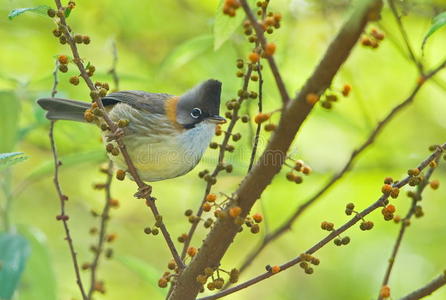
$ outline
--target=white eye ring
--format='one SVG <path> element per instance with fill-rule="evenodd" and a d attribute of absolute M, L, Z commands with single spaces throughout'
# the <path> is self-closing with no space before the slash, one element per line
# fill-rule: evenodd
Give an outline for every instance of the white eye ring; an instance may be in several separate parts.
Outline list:
<path fill-rule="evenodd" d="M 193 108 L 190 114 L 194 119 L 198 119 L 202 114 L 202 112 L 200 108 Z"/>

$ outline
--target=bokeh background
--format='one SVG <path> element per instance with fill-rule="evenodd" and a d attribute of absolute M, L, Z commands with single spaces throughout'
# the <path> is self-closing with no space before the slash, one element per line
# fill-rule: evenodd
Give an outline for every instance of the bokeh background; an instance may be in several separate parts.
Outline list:
<path fill-rule="evenodd" d="M 52 181 L 52 160 L 47 133 L 49 124 L 35 103 L 36 98 L 50 95 L 55 58 L 59 54 L 68 54 L 68 47 L 59 44 L 51 32 L 55 27 L 50 18 L 34 14 L 25 14 L 10 21 L 6 16 L 14 8 L 54 4 L 47 0 L 0 0 L 0 152 L 22 151 L 29 159 L 1 173 L 0 203 L 4 209 L 8 194 L 11 205 L 7 212 L 13 229 L 28 237 L 32 249 L 15 299 L 28 300 L 80 299 L 62 227 L 55 219 L 60 208 Z M 89 46 L 80 46 L 81 56 L 96 66 L 95 80 L 112 82 L 108 72 L 112 63 L 112 43 L 116 43 L 119 55 L 117 71 L 121 80 L 121 88 L 180 94 L 202 80 L 215 77 L 223 82 L 223 103 L 236 95 L 242 81 L 236 77 L 235 59 L 247 57 L 250 48 L 239 31 L 216 50 L 214 46 L 213 24 L 219 0 L 143 1 L 80 1 L 68 20 L 75 32 L 89 35 L 92 41 Z M 416 68 L 399 49 L 403 44 L 389 8 L 385 7 L 382 21 L 372 25 L 386 32 L 387 37 L 376 50 L 357 46 L 335 80 L 332 88 L 340 88 L 345 82 L 354 86 L 351 96 L 341 99 L 330 112 L 318 106 L 304 125 L 293 146 L 292 157 L 305 160 L 314 170 L 301 186 L 287 182 L 283 171 L 265 192 L 253 211 L 264 213 L 266 220 L 257 236 L 245 231 L 238 235 L 222 263 L 223 268 L 230 269 L 237 266 L 268 230 L 274 229 L 346 162 L 352 150 L 363 141 L 376 124 L 389 110 L 408 96 L 418 78 Z M 242 281 L 262 272 L 267 264 L 279 264 L 294 257 L 325 236 L 319 225 L 324 219 L 340 225 L 349 218 L 343 213 L 346 202 L 354 202 L 360 210 L 379 198 L 383 177 L 400 178 L 429 154 L 428 145 L 446 142 L 446 71 L 424 87 L 413 103 L 393 120 L 370 148 L 361 155 L 352 171 L 303 215 L 288 233 L 267 248 L 242 277 Z M 227 299 L 372 299 L 376 297 L 399 226 L 383 220 L 377 211 L 369 217 L 375 224 L 373 231 L 363 232 L 356 227 L 347 231 L 352 240 L 348 246 L 338 247 L 330 244 L 317 253 L 321 263 L 310 277 L 297 267 L 231 296 Z M 128 181 L 113 183 L 112 195 L 121 202 L 119 209 L 113 210 L 109 228 L 118 238 L 110 245 L 114 250 L 114 258 L 101 263 L 98 277 L 106 282 L 106 295 L 97 295 L 96 299 L 162 299 L 167 291 L 156 287 L 170 257 L 162 237 L 145 235 L 142 228 L 153 225 L 153 219 L 143 202 L 133 199 L 135 183 Z M 268 38 L 277 44 L 276 58 L 288 88 L 293 95 L 302 86 L 352 7 L 351 1 L 271 0 L 272 10 L 283 14 L 282 28 Z M 104 193 L 91 187 L 105 178 L 98 170 L 105 157 L 99 138 L 99 130 L 90 125 L 71 122 L 57 122 L 55 135 L 63 166 L 61 170 L 61 185 L 70 199 L 67 204 L 70 226 L 80 262 L 89 262 L 93 257 L 88 247 L 97 239 L 88 232 L 98 221 L 89 212 L 102 208 Z M 446 197 L 445 186 L 436 191 L 427 188 L 422 204 L 426 216 L 413 221 L 404 239 L 390 283 L 394 300 L 429 281 L 446 268 Z M 209 149 L 200 165 L 186 176 L 152 184 L 165 222 L 175 238 L 189 229 L 189 223 L 182 213 L 189 208 L 195 209 L 201 200 L 206 183 L 197 176 L 198 171 L 214 166 L 217 151 Z M 406 15 L 403 19 L 416 54 L 421 55 L 421 42 L 431 23 L 432 17 L 446 9 L 443 0 L 399 1 Z M 237 125 L 236 131 L 243 135 L 234 154 L 226 155 L 236 168 L 232 174 L 222 174 L 214 192 L 233 192 L 246 172 L 250 147 L 250 123 Z M 423 58 L 427 66 L 433 67 L 445 57 L 446 31 L 441 29 L 428 41 Z M 76 88 L 68 83 L 69 77 L 77 74 L 73 66 L 68 73 L 60 75 L 59 96 L 88 100 L 88 90 L 82 83 Z M 278 108 L 280 100 L 269 70 L 265 68 L 264 103 L 266 112 Z M 395 203 L 397 214 L 404 215 L 411 201 L 403 194 Z M 201 227 L 192 244 L 197 247 L 207 232 Z M 446 178 L 446 170 L 443 165 L 433 176 L 443 182 Z M 446 299 L 445 289 L 435 293 L 430 299 Z M 252 101 L 242 111 L 255 113 L 256 104 Z M 268 140 L 269 133 L 262 132 L 261 146 Z"/>

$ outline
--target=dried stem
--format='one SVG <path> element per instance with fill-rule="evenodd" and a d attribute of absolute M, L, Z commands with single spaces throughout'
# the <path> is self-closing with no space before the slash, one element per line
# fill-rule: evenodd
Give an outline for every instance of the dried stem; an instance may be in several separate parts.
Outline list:
<path fill-rule="evenodd" d="M 400 300 L 415 300 L 423 298 L 423 297 L 431 295 L 434 292 L 443 286 L 446 285 L 446 272 L 442 273 L 444 274 L 441 274 L 436 278 L 424 286 L 417 290 L 399 299 Z"/>
<path fill-rule="evenodd" d="M 102 211 L 100 219 L 100 225 L 98 239 L 97 243 L 95 246 L 95 252 L 93 261 L 90 266 L 90 287 L 88 293 L 88 299 L 91 300 L 94 292 L 96 284 L 97 270 L 99 266 L 100 259 L 103 252 L 104 244 L 107 230 L 107 226 L 110 216 L 109 214 L 111 206 L 111 184 L 113 176 L 113 162 L 109 160 L 107 171 L 107 175 L 104 190 L 105 188 L 105 202 Z"/>
<path fill-rule="evenodd" d="M 283 103 L 285 106 L 289 102 L 290 98 L 287 91 L 285 84 L 282 78 L 277 65 L 273 56 L 266 57 L 269 64 L 271 71 L 273 75 Z M 240 0 L 241 5 L 244 11 L 252 25 L 256 33 L 256 35 L 262 47 L 265 48 L 268 42 L 267 41 L 264 34 L 264 29 L 258 21 L 254 14 L 250 8 L 246 0 Z"/>
<path fill-rule="evenodd" d="M 294 138 L 304 121 L 312 110 L 313 106 L 306 102 L 306 96 L 310 93 L 321 94 L 328 87 L 341 66 L 348 57 L 352 49 L 358 40 L 370 18 L 376 19 L 379 15 L 382 3 L 378 0 L 372 0 L 361 2 L 330 45 L 322 60 L 301 90 L 296 99 L 290 102 L 283 110 L 277 129 L 273 134 L 265 150 L 249 174 L 244 178 L 235 194 L 242 212 L 239 217 L 245 218 L 255 202 L 271 182 L 274 176 L 280 171 L 287 152 Z M 177 280 L 173 292 L 168 299 L 174 300 L 185 300 L 194 299 L 202 287 L 196 280 L 197 276 L 207 267 L 216 268 L 219 264 L 221 259 L 226 252 L 240 228 L 231 218 L 220 218 L 214 225 L 197 254 L 191 262 L 183 271 Z M 245 5 L 246 10 L 246 2 L 242 1 Z"/>
<path fill-rule="evenodd" d="M 55 121 L 51 121 L 50 126 L 49 132 L 49 136 L 54 163 L 54 173 L 53 182 L 55 186 L 60 202 L 60 213 L 58 217 L 59 220 L 62 221 L 65 233 L 65 239 L 68 243 L 69 248 L 74 268 L 76 278 L 76 282 L 78 286 L 81 293 L 83 299 L 86 300 L 88 299 L 82 282 L 78 260 L 73 241 L 70 232 L 68 224 L 68 215 L 66 215 L 65 206 L 65 202 L 69 199 L 63 192 L 59 180 L 59 167 L 63 164 L 59 159 L 54 137 L 54 129 Z M 51 96 L 54 98 L 57 92 L 58 80 L 58 63 L 56 60 L 56 65 L 53 74 L 54 81 Z"/>
<path fill-rule="evenodd" d="M 432 166 L 428 171 L 424 177 L 422 182 L 418 186 L 415 194 L 412 198 L 412 202 L 410 207 L 405 217 L 401 221 L 401 226 L 393 248 L 392 253 L 388 261 L 388 265 L 383 279 L 382 286 L 384 286 L 388 284 L 390 277 L 396 258 L 398 252 L 400 248 L 403 237 L 409 224 L 411 219 L 415 213 L 418 202 L 422 200 L 422 194 L 428 184 L 431 177 L 436 168 Z M 383 299 L 380 293 L 377 300 Z M 440 159 L 436 159 L 436 163 L 438 163 Z"/>
<path fill-rule="evenodd" d="M 332 231 L 330 234 L 310 248 L 304 253 L 313 254 L 334 239 L 361 220 L 366 216 L 375 210 L 385 205 L 387 202 L 390 195 L 383 194 L 380 198 L 368 207 L 354 216 L 354 217 L 337 229 Z M 222 291 L 213 295 L 201 298 L 198 300 L 211 300 L 220 298 L 246 288 L 264 280 L 285 270 L 293 266 L 302 261 L 301 256 L 299 256 L 281 265 L 280 266 L 280 272 L 274 273 L 268 271 L 234 287 Z M 427 167 L 431 162 L 437 160 L 442 154 L 446 148 L 446 143 L 440 147 L 426 159 L 418 165 L 418 169 L 421 171 Z M 408 184 L 411 176 L 407 176 L 403 179 L 393 184 L 392 187 L 396 187 L 400 189 Z"/>
<path fill-rule="evenodd" d="M 88 75 L 82 60 L 80 56 L 75 42 L 69 31 L 64 15 L 59 16 L 61 28 L 73 55 L 73 61 L 79 69 L 81 76 L 91 91 L 93 96 L 92 97 L 102 111 L 103 113 L 103 118 L 112 133 L 117 137 L 115 140 L 126 163 L 129 172 L 140 190 L 145 190 L 146 192 L 144 196 L 147 205 L 151 210 L 156 219 L 160 219 L 160 214 L 155 203 L 154 198 L 150 196 L 151 192 L 151 187 L 143 182 L 138 173 L 126 149 L 126 147 L 122 140 L 118 135 L 119 128 L 109 117 L 105 110 L 100 97 L 98 96 L 97 89 Z M 183 269 L 185 266 L 178 253 L 167 229 L 164 223 L 160 223 L 160 229 L 172 255 L 179 268 Z M 60 0 L 55 0 L 58 11 L 63 11 L 63 7 Z"/>
<path fill-rule="evenodd" d="M 436 68 L 427 74 L 423 80 L 417 83 L 409 96 L 403 101 L 394 107 L 377 125 L 362 144 L 352 152 L 349 159 L 341 170 L 336 174 L 316 193 L 309 199 L 298 207 L 292 215 L 280 226 L 275 230 L 265 236 L 255 249 L 252 250 L 246 257 L 240 268 L 240 272 L 244 271 L 262 251 L 266 246 L 288 231 L 292 225 L 303 213 L 308 208 L 318 200 L 338 182 L 344 175 L 350 171 L 358 156 L 364 152 L 369 146 L 373 144 L 377 137 L 381 132 L 403 109 L 411 104 L 420 90 L 424 83 L 446 67 L 446 60 Z"/>

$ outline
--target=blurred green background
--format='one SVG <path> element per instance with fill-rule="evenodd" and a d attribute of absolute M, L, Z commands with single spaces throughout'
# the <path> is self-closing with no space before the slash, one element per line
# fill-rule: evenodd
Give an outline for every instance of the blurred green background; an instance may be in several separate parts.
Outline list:
<path fill-rule="evenodd" d="M 6 16 L 14 8 L 54 4 L 47 0 L 2 0 L 0 8 L 0 152 L 22 151 L 30 158 L 0 174 L 4 193 L 0 192 L 0 205 L 5 208 L 7 194 L 11 195 L 9 214 L 13 228 L 28 238 L 31 250 L 15 299 L 26 300 L 80 299 L 62 226 L 55 219 L 60 207 L 52 181 L 52 161 L 48 138 L 49 123 L 35 104 L 36 98 L 50 95 L 55 55 L 68 54 L 68 47 L 60 45 L 51 33 L 55 26 L 50 18 L 34 14 L 24 14 L 11 21 Z M 179 94 L 203 80 L 215 77 L 223 82 L 223 103 L 236 95 L 242 81 L 236 77 L 235 59 L 247 57 L 250 48 L 239 31 L 219 48 L 214 50 L 213 24 L 218 0 L 142 1 L 79 1 L 68 21 L 75 32 L 89 35 L 92 41 L 89 46 L 80 46 L 81 56 L 95 64 L 97 71 L 93 79 L 111 82 L 112 42 L 116 42 L 119 55 L 118 72 L 122 88 Z M 246 231 L 238 235 L 222 262 L 224 269 L 236 268 L 267 231 L 274 229 L 346 162 L 352 150 L 363 141 L 376 124 L 389 110 L 408 96 L 418 78 L 416 67 L 397 49 L 403 45 L 391 11 L 385 6 L 382 22 L 373 25 L 386 31 L 387 37 L 376 51 L 358 46 L 335 79 L 332 87 L 340 89 L 345 82 L 354 86 L 351 96 L 340 100 L 331 111 L 316 107 L 293 145 L 292 156 L 309 164 L 314 171 L 300 186 L 287 182 L 284 173 L 276 177 L 252 212 L 264 213 L 266 220 L 257 236 Z M 296 256 L 325 236 L 319 225 L 324 219 L 339 225 L 348 220 L 343 211 L 346 203 L 353 201 L 358 209 L 363 209 L 378 198 L 384 176 L 400 178 L 428 155 L 428 145 L 446 142 L 446 71 L 423 88 L 412 105 L 391 122 L 373 145 L 360 157 L 351 173 L 303 215 L 291 231 L 267 248 L 239 280 L 245 280 L 264 271 L 264 266 L 279 264 Z M 376 297 L 399 226 L 383 220 L 378 212 L 369 216 L 376 226 L 371 232 L 361 232 L 357 226 L 347 232 L 352 240 L 349 246 L 339 247 L 330 244 L 316 254 L 321 263 L 310 277 L 297 266 L 227 299 L 371 299 Z M 120 209 L 113 210 L 109 228 L 119 237 L 110 245 L 114 250 L 114 259 L 102 261 L 98 277 L 105 281 L 107 293 L 95 299 L 162 299 L 166 292 L 156 286 L 170 258 L 162 236 L 146 236 L 143 227 L 153 226 L 153 219 L 143 202 L 133 199 L 135 183 L 128 181 L 113 183 L 112 196 L 120 201 Z M 350 1 L 275 0 L 270 2 L 272 10 L 283 14 L 282 28 L 268 38 L 277 44 L 276 59 L 292 96 L 303 85 L 352 7 Z M 103 182 L 104 176 L 97 170 L 105 158 L 99 139 L 99 130 L 87 124 L 57 122 L 55 134 L 58 148 L 64 165 L 61 169 L 61 185 L 70 199 L 67 203 L 70 226 L 80 263 L 91 261 L 93 255 L 88 248 L 97 239 L 87 232 L 99 223 L 89 211 L 101 209 L 104 199 L 103 192 L 92 189 L 94 183 Z M 426 217 L 415 220 L 405 236 L 390 283 L 394 300 L 429 281 L 446 268 L 446 187 L 441 187 L 437 192 L 427 188 L 422 204 Z M 201 200 L 206 183 L 196 175 L 201 169 L 214 167 L 216 151 L 209 148 L 201 164 L 186 176 L 152 184 L 165 222 L 174 238 L 187 231 L 190 225 L 182 213 L 188 208 L 195 209 Z M 431 23 L 432 17 L 446 9 L 444 1 L 418 1 L 400 2 L 406 15 L 403 19 L 417 55 L 421 55 L 421 42 Z M 222 174 L 213 191 L 230 193 L 235 190 L 246 171 L 250 150 L 249 125 L 239 123 L 235 129 L 244 136 L 227 160 L 235 165 L 233 174 Z M 446 30 L 440 30 L 428 41 L 422 61 L 429 67 L 436 66 L 446 55 Z M 60 75 L 59 96 L 88 100 L 88 90 L 82 83 L 76 88 L 68 83 L 68 78 L 78 73 L 71 66 L 69 72 Z M 270 71 L 265 67 L 264 111 L 278 109 L 280 102 Z M 411 201 L 403 194 L 395 203 L 397 214 L 404 215 Z M 206 232 L 201 226 L 192 244 L 198 247 Z M 446 173 L 443 165 L 433 177 L 444 183 Z M 446 299 L 445 289 L 435 293 L 430 299 Z M 242 110 L 255 113 L 256 105 L 253 101 Z M 270 134 L 262 131 L 261 148 Z M 82 272 L 85 280 L 89 279 L 87 272 Z"/>

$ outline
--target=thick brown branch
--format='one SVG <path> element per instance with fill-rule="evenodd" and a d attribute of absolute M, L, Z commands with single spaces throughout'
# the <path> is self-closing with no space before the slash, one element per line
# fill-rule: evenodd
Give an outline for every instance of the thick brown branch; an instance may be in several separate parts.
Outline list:
<path fill-rule="evenodd" d="M 337 72 L 349 55 L 364 29 L 370 17 L 376 18 L 379 14 L 382 2 L 377 0 L 362 1 L 353 14 L 345 24 L 329 47 L 321 62 L 308 80 L 295 100 L 290 102 L 283 111 L 278 127 L 260 158 L 251 171 L 245 178 L 236 192 L 238 203 L 242 210 L 241 217 L 245 217 L 255 202 L 270 183 L 272 179 L 280 170 L 289 148 L 297 132 L 313 108 L 306 101 L 306 96 L 310 93 L 321 94 L 330 84 Z M 169 299 L 173 300 L 179 299 L 183 300 L 194 299 L 202 286 L 195 279 L 207 267 L 216 267 L 232 242 L 240 227 L 230 218 L 223 218 L 216 222 L 213 228 L 202 245 L 199 252 L 178 278 L 174 289 Z"/>
<path fill-rule="evenodd" d="M 337 229 L 333 231 L 327 236 L 306 251 L 305 253 L 312 254 L 316 252 L 324 246 L 361 220 L 366 216 L 378 208 L 384 206 L 387 202 L 390 195 L 383 194 L 377 201 L 356 215 L 354 217 Z M 201 298 L 198 300 L 210 300 L 217 299 L 253 285 L 270 277 L 277 274 L 270 271 L 264 273 L 249 280 L 234 287 L 225 290 L 213 295 Z M 437 148 L 437 150 L 426 159 L 418 165 L 420 171 L 427 167 L 431 162 L 437 160 L 442 154 L 446 148 L 446 144 L 441 145 L 443 146 Z M 281 272 L 293 266 L 302 261 L 301 256 L 299 256 L 285 263 L 280 266 L 280 272 Z M 403 179 L 393 184 L 393 187 L 401 188 L 408 184 L 411 177 L 407 176 Z"/>
<path fill-rule="evenodd" d="M 426 285 L 415 291 L 399 299 L 400 300 L 415 300 L 423 298 L 430 295 L 437 290 L 443 286 L 446 285 L 446 271 L 430 282 Z"/>
<path fill-rule="evenodd" d="M 61 28 L 73 55 L 73 61 L 79 69 L 81 76 L 93 94 L 97 93 L 97 89 L 88 75 L 78 51 L 77 46 L 69 31 L 64 15 L 59 16 Z M 116 142 L 127 165 L 128 171 L 140 189 L 147 189 L 151 192 L 151 187 L 145 184 L 141 179 L 126 149 L 126 147 L 121 138 L 117 138 Z M 160 228 L 165 240 L 174 259 L 180 269 L 184 268 L 184 263 L 181 259 L 170 236 L 164 223 L 161 223 Z M 100 97 L 94 96 L 94 100 L 103 112 L 103 118 L 113 134 L 117 134 L 118 127 L 109 117 L 105 110 Z M 144 197 L 146 200 L 146 204 L 148 205 L 156 219 L 159 219 L 160 214 L 155 204 L 154 199 L 149 193 Z M 60 0 L 55 0 L 58 11 L 63 11 L 63 7 Z"/>

